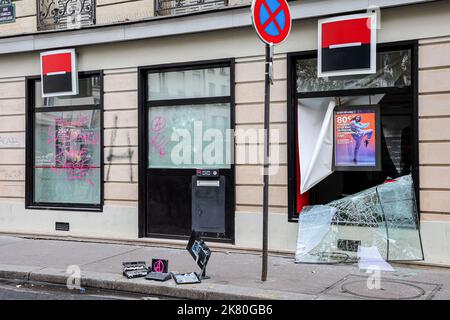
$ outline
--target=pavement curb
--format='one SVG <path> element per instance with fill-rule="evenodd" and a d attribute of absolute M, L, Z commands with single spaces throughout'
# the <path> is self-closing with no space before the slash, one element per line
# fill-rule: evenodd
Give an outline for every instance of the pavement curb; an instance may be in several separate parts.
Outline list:
<path fill-rule="evenodd" d="M 196 300 L 270 300 L 274 299 L 279 300 L 313 300 L 318 298 L 314 295 L 302 294 L 293 292 L 259 289 L 214 283 L 208 283 L 208 280 L 199 284 L 187 285 L 177 285 L 171 280 L 164 282 L 149 281 L 142 278 L 131 279 L 127 279 L 121 275 L 108 273 L 86 272 L 82 272 L 81 277 L 81 287 L 100 289 L 113 290 L 142 294 L 156 295 L 177 298 Z M 65 270 L 58 269 L 27 266 L 5 265 L 0 265 L 0 278 L 65 285 L 69 276 Z"/>

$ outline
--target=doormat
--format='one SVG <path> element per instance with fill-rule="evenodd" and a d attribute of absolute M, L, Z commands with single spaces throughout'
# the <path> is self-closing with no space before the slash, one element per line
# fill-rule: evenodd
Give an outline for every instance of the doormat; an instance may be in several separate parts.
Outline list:
<path fill-rule="evenodd" d="M 365 299 L 388 300 L 431 300 L 441 288 L 442 284 L 400 280 L 391 278 L 381 277 L 379 290 L 375 288 L 369 289 L 368 282 L 369 276 L 349 274 L 322 292 L 321 295 L 336 296 L 351 299 Z M 373 282 L 369 280 L 372 285 L 373 287 Z"/>

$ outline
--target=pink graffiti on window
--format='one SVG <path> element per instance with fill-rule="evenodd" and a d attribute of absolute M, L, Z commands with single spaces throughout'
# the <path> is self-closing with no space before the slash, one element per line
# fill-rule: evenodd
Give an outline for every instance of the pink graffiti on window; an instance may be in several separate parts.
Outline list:
<path fill-rule="evenodd" d="M 54 120 L 55 126 L 48 129 L 47 136 L 47 144 L 53 146 L 54 152 L 52 156 L 52 165 L 48 166 L 36 166 L 36 168 L 42 167 L 49 168 L 53 172 L 57 174 L 66 173 L 66 181 L 80 180 L 85 182 L 91 186 L 95 184 L 90 178 L 93 174 L 92 169 L 96 169 L 101 168 L 97 165 L 92 165 L 93 157 L 93 153 L 90 147 L 100 143 L 100 136 L 98 132 L 91 131 L 87 128 L 89 124 L 89 119 L 85 116 L 81 116 L 77 119 L 73 120 L 68 120 L 57 118 Z"/>
<path fill-rule="evenodd" d="M 168 137 L 162 134 L 162 131 L 165 129 L 166 125 L 166 119 L 162 116 L 157 116 L 152 119 L 151 130 L 153 133 L 150 140 L 150 144 L 151 144 L 154 151 L 154 152 L 158 153 L 161 158 L 166 156 L 166 152 L 165 147 L 169 141 Z"/>

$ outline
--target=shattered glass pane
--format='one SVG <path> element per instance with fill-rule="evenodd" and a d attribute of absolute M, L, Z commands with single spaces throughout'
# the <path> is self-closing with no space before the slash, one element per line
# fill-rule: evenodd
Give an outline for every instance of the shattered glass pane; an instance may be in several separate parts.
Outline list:
<path fill-rule="evenodd" d="M 301 263 L 318 263 L 357 262 L 358 247 L 376 247 L 382 258 L 388 261 L 397 260 L 423 260 L 422 248 L 418 226 L 418 215 L 415 201 L 413 184 L 411 176 L 407 175 L 397 179 L 329 203 L 325 205 L 321 205 L 305 207 L 299 216 L 299 230 L 297 243 L 296 262 Z"/>
<path fill-rule="evenodd" d="M 302 59 L 297 62 L 297 93 L 355 89 L 372 88 L 403 87 L 411 85 L 411 50 L 396 50 L 398 51 L 381 52 L 377 53 L 377 70 L 375 74 L 356 76 L 355 75 L 344 77 L 327 77 L 321 78 L 317 77 L 317 58 L 307 59 Z"/>
<path fill-rule="evenodd" d="M 386 225 L 388 242 L 388 256 L 387 260 L 393 261 L 398 260 L 423 260 L 422 245 L 418 228 L 419 222 L 412 179 L 411 175 L 399 177 L 392 183 L 387 183 L 383 184 L 378 187 L 378 192 L 382 209 L 384 213 Z"/>
<path fill-rule="evenodd" d="M 336 208 L 322 205 L 318 205 L 316 206 L 308 206 L 304 208 L 299 218 L 299 228 L 297 244 L 296 257 L 297 260 L 308 261 L 313 261 L 320 258 L 314 252 L 321 252 L 323 248 L 319 245 L 327 244 L 324 239 L 329 233 L 332 237 L 331 228 L 331 222 L 336 213 Z"/>

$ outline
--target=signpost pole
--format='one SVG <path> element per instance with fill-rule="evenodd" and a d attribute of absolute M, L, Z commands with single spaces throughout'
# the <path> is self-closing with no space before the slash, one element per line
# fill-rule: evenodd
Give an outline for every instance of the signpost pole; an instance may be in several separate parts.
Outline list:
<path fill-rule="evenodd" d="M 263 241 L 262 246 L 262 266 L 261 281 L 267 281 L 268 250 L 268 212 L 269 190 L 269 160 L 270 138 L 270 87 L 272 80 L 272 70 L 273 48 L 273 44 L 266 44 L 265 63 L 265 88 L 264 111 L 264 167 L 263 190 L 263 233 L 262 237 Z"/>
<path fill-rule="evenodd" d="M 264 145 L 263 186 L 263 212 L 262 257 L 262 264 L 261 281 L 267 281 L 268 257 L 268 226 L 269 178 L 269 160 L 270 138 L 270 85 L 273 84 L 273 51 L 274 45 L 279 44 L 287 38 L 291 28 L 291 16 L 289 6 L 286 0 L 253 0 L 251 8 L 253 25 L 261 40 L 266 43 L 265 50 L 265 86 L 264 109 Z"/>

